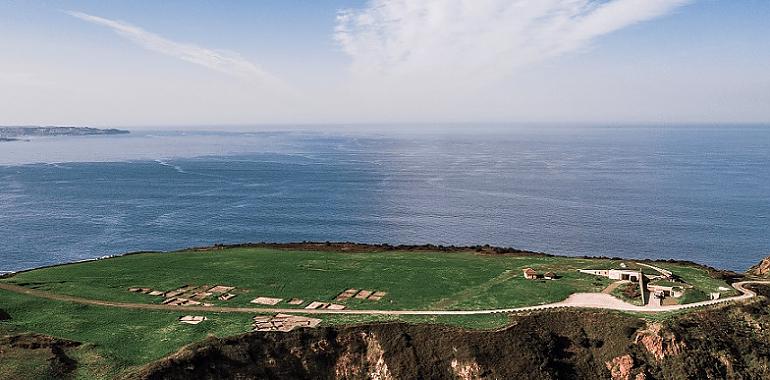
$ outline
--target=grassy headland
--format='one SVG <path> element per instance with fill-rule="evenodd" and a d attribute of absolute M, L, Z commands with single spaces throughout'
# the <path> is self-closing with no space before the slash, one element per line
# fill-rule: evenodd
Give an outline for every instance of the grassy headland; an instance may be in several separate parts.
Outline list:
<path fill-rule="evenodd" d="M 235 298 L 225 301 L 212 297 L 206 300 L 216 306 L 259 307 L 248 302 L 258 296 L 283 298 L 276 307 L 297 309 L 298 315 L 310 301 L 342 303 L 349 309 L 385 310 L 473 310 L 517 307 L 561 301 L 576 292 L 599 292 L 611 283 L 610 279 L 579 273 L 577 269 L 617 267 L 621 262 L 632 265 L 630 260 L 573 258 L 517 253 L 494 253 L 486 250 L 370 249 L 366 250 L 289 248 L 273 246 L 195 249 L 169 253 L 145 253 L 31 270 L 0 279 L 0 282 L 61 294 L 96 300 L 160 304 L 164 298 L 127 291 L 132 287 L 145 287 L 166 292 L 184 285 L 233 285 Z M 0 307 L 12 318 L 0 322 L 0 335 L 32 332 L 83 343 L 63 351 L 78 363 L 76 375 L 82 378 L 113 378 L 176 351 L 183 346 L 211 336 L 225 337 L 251 331 L 251 314 L 237 313 L 191 312 L 209 319 L 195 326 L 179 323 L 180 311 L 123 309 L 44 299 L 0 290 Z M 400 321 L 418 324 L 445 324 L 478 329 L 495 329 L 505 326 L 509 320 L 504 313 L 472 316 L 329 315 L 320 317 L 326 326 L 387 321 Z M 699 291 L 710 292 L 729 286 L 724 280 L 712 277 L 707 269 L 686 263 L 658 263 L 660 267 L 670 270 Z M 356 299 L 334 301 L 339 294 L 349 288 L 383 291 L 387 293 L 380 301 Z M 21 372 L 30 359 L 24 355 L 16 357 L 7 356 L 0 368 L 0 378 Z M 555 272 L 557 280 L 527 280 L 522 275 L 523 268 L 532 268 L 539 273 Z M 288 305 L 290 298 L 304 299 L 302 305 Z"/>

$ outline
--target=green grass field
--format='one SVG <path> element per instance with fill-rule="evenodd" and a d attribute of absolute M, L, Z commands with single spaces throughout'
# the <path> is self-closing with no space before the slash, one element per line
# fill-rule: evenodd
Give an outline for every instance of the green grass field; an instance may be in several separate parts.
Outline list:
<path fill-rule="evenodd" d="M 163 298 L 127 292 L 127 288 L 138 286 L 169 291 L 185 284 L 235 286 L 242 294 L 229 301 L 211 300 L 214 305 L 255 306 L 248 301 L 258 296 L 288 298 L 297 297 L 305 300 L 331 301 L 343 290 L 350 288 L 387 291 L 389 295 L 377 302 L 352 299 L 344 303 L 351 309 L 476 309 L 523 306 L 560 301 L 575 292 L 599 291 L 608 284 L 608 280 L 575 272 L 583 266 L 609 264 L 607 260 L 586 260 L 557 257 L 485 255 L 462 252 L 402 252 L 356 253 L 282 250 L 257 248 L 236 248 L 236 249 L 189 252 L 139 254 L 24 272 L 4 281 L 58 293 L 102 300 L 149 303 L 159 303 Z M 531 281 L 523 278 L 522 271 L 526 266 L 541 271 L 554 271 L 562 277 L 555 281 Z"/>
<path fill-rule="evenodd" d="M 387 295 L 379 301 L 353 299 L 341 302 L 351 309 L 407 310 L 412 309 L 443 310 L 506 308 L 557 302 L 576 292 L 598 292 L 611 283 L 608 279 L 576 272 L 582 268 L 616 267 L 620 261 L 539 256 L 496 255 L 471 252 L 443 252 L 397 251 L 357 253 L 332 251 L 313 251 L 255 248 L 231 248 L 212 250 L 138 254 L 23 272 L 0 281 L 48 291 L 91 299 L 143 303 L 160 303 L 163 298 L 128 292 L 128 287 L 146 287 L 166 291 L 185 285 L 235 285 L 238 296 L 229 301 L 205 300 L 219 306 L 257 306 L 248 302 L 259 295 L 285 299 L 277 307 L 299 309 L 311 301 L 332 302 L 339 293 L 348 288 L 386 291 Z M 183 314 L 176 311 L 135 310 L 83 305 L 42 299 L 0 290 L 0 305 L 13 319 L 0 323 L 0 334 L 34 332 L 85 343 L 81 347 L 70 349 L 71 355 L 79 362 L 78 373 L 79 378 L 111 378 L 169 354 L 187 344 L 202 340 L 207 336 L 231 336 L 249 331 L 252 314 L 197 312 L 191 314 L 208 316 L 209 320 L 198 325 L 180 324 L 177 319 Z M 509 317 L 502 314 L 471 316 L 401 316 L 323 315 L 323 325 L 355 324 L 382 321 L 449 324 L 467 328 L 498 329 L 509 323 Z M 672 270 L 701 291 L 708 292 L 728 284 L 710 277 L 703 268 L 668 263 L 660 266 Z M 22 357 L 7 356 L 0 366 L 0 378 L 23 370 L 31 361 Z M 541 273 L 552 271 L 560 277 L 556 280 L 525 280 L 521 274 L 524 267 L 531 267 Z M 306 300 L 302 306 L 290 306 L 285 301 L 294 297 Z"/>
<path fill-rule="evenodd" d="M 249 330 L 250 315 L 238 314 L 195 313 L 205 315 L 211 319 L 200 325 L 186 325 L 178 322 L 179 312 L 132 310 L 101 307 L 46 300 L 8 292 L 0 291 L 0 306 L 11 315 L 12 320 L 0 322 L 0 334 L 27 332 L 34 332 L 80 342 L 86 344 L 72 350 L 73 357 L 80 363 L 80 377 L 84 379 L 97 378 L 114 378 L 116 374 L 160 358 L 179 349 L 184 345 L 204 339 L 207 335 L 226 336 L 243 333 Z M 2 360 L 0 364 L 0 378 L 8 378 L 2 374 L 15 366 Z"/>
<path fill-rule="evenodd" d="M 77 379 L 112 379 L 131 372 L 141 366 L 170 354 L 188 344 L 200 341 L 209 336 L 225 337 L 249 332 L 252 315 L 247 314 L 207 313 L 196 312 L 192 314 L 206 316 L 208 320 L 196 326 L 178 323 L 179 312 L 132 310 L 85 305 L 36 298 L 0 290 L 0 306 L 12 316 L 12 320 L 0 322 L 0 336 L 28 332 L 33 332 L 84 343 L 79 347 L 68 349 L 66 353 L 78 362 Z M 443 324 L 478 329 L 496 329 L 504 327 L 509 322 L 509 316 L 502 314 L 471 316 L 376 316 L 344 315 L 324 316 L 323 325 L 329 326 L 378 322 L 394 322 Z M 35 352 L 22 350 L 0 353 L 0 379 L 25 378 L 45 378 L 45 359 L 35 360 Z"/>

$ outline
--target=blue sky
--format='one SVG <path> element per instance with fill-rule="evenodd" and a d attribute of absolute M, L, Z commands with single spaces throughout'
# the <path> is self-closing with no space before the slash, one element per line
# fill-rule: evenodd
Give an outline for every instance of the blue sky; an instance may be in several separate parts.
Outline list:
<path fill-rule="evenodd" d="M 79 124 L 133 126 L 238 125 L 274 123 L 479 122 L 724 123 L 737 122 L 770 123 L 770 2 L 757 0 L 429 0 L 318 1 L 0 1 L 0 124 Z"/>

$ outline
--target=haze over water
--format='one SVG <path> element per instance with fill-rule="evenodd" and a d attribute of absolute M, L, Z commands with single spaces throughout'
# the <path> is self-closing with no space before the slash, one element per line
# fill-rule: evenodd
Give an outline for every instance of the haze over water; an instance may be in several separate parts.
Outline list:
<path fill-rule="evenodd" d="M 0 144 L 0 271 L 8 271 L 140 250 L 168 250 L 219 243 L 316 240 L 402 244 L 491 244 L 565 255 L 610 256 L 690 260 L 720 268 L 744 270 L 770 252 L 770 128 L 741 126 L 707 127 L 570 127 L 558 128 L 518 128 L 475 134 L 472 129 L 448 133 L 302 132 L 206 133 L 136 132 L 127 136 L 49 138 Z"/>

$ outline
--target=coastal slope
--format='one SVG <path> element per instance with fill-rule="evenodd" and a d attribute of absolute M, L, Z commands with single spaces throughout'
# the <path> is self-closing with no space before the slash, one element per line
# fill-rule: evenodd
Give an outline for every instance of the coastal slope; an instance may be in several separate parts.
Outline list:
<path fill-rule="evenodd" d="M 562 257 L 495 247 L 377 246 L 342 243 L 304 243 L 296 244 L 253 244 L 196 248 L 170 253 L 141 253 L 13 273 L 0 277 L 0 378 L 72 378 L 105 379 L 314 378 L 381 379 L 414 378 L 540 378 L 544 379 L 581 378 L 643 379 L 768 378 L 770 351 L 770 289 L 752 273 L 742 274 L 718 270 L 688 262 Z M 639 284 L 626 280 L 615 281 L 589 273 L 614 267 L 655 278 L 671 270 L 672 278 L 652 280 L 646 285 L 664 288 L 673 280 L 684 294 L 667 298 L 667 311 L 574 307 L 538 309 L 573 295 L 616 296 L 637 303 Z M 259 320 L 276 320 L 278 312 L 320 321 L 314 328 L 260 330 Z M 490 309 L 523 305 L 516 310 L 486 312 Z M 186 318 L 203 318 L 202 324 L 183 324 Z M 701 301 L 707 295 L 719 296 L 711 301 Z"/>
<path fill-rule="evenodd" d="M 514 316 L 509 327 L 493 331 L 470 331 L 454 327 L 398 323 L 372 324 L 297 331 L 288 334 L 272 333 L 262 334 L 252 333 L 230 338 L 211 338 L 204 342 L 190 346 L 129 376 L 133 379 L 186 379 L 236 378 L 393 379 L 405 378 L 462 379 L 590 379 L 611 378 L 615 380 L 770 378 L 770 305 L 765 297 L 753 303 L 700 311 L 661 320 L 651 320 L 613 312 L 569 311 L 545 312 Z M 766 298 L 769 288 L 756 287 Z"/>

